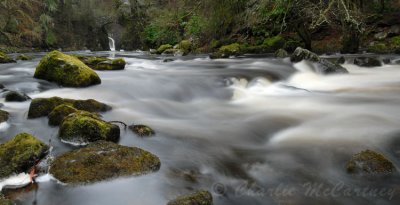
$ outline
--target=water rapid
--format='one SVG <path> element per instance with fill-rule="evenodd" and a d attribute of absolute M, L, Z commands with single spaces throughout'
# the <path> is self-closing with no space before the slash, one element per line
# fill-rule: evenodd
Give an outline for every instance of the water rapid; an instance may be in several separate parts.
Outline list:
<path fill-rule="evenodd" d="M 128 131 L 122 130 L 120 144 L 140 147 L 150 151 L 161 158 L 161 170 L 155 173 L 143 176 L 123 178 L 82 186 L 67 186 L 50 179 L 40 182 L 36 188 L 17 197 L 17 204 L 31 204 L 35 202 L 42 205 L 58 204 L 113 205 L 133 204 L 156 205 L 165 204 L 176 196 L 200 189 L 206 189 L 213 193 L 215 205 L 312 204 L 398 204 L 400 200 L 399 176 L 386 180 L 373 181 L 357 179 L 346 173 L 345 164 L 351 155 L 365 149 L 374 149 L 384 154 L 400 168 L 400 105 L 400 65 L 387 65 L 377 68 L 363 68 L 349 64 L 343 65 L 351 72 L 346 75 L 332 75 L 324 76 L 313 73 L 305 63 L 292 64 L 286 59 L 277 59 L 266 57 L 249 57 L 229 59 L 211 60 L 204 56 L 188 57 L 177 57 L 171 62 L 164 62 L 165 56 L 155 57 L 136 52 L 123 52 L 115 55 L 126 59 L 127 67 L 124 71 L 98 72 L 102 80 L 101 85 L 78 89 L 60 87 L 48 82 L 31 78 L 42 54 L 37 54 L 34 61 L 0 65 L 0 80 L 8 89 L 25 92 L 32 98 L 57 96 L 78 99 L 92 98 L 112 106 L 114 110 L 104 113 L 104 119 L 149 125 L 158 133 L 153 138 L 140 138 Z M 8 103 L 2 98 L 3 109 L 10 113 L 11 118 L 6 125 L 0 125 L 0 143 L 4 142 L 21 132 L 29 132 L 45 142 L 51 141 L 54 156 L 75 148 L 61 142 L 57 137 L 58 129 L 47 126 L 47 118 L 27 120 L 28 103 Z M 367 189 L 382 191 L 382 194 L 363 194 L 358 190 Z"/>

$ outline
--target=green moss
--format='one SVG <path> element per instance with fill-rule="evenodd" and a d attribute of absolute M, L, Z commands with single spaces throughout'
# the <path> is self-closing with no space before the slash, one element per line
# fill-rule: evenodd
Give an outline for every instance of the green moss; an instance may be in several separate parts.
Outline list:
<path fill-rule="evenodd" d="M 45 57 L 43 57 L 36 69 L 34 76 L 35 78 L 42 79 L 57 83 L 63 86 L 70 87 L 86 87 L 92 85 L 100 84 L 101 81 L 98 75 L 81 61 L 75 57 L 68 55 L 62 53 L 58 51 L 53 51 L 48 53 Z"/>
<path fill-rule="evenodd" d="M 229 45 L 223 46 L 219 49 L 220 54 L 221 52 L 223 56 L 230 56 L 239 55 L 240 53 L 240 45 L 238 43 L 234 43 Z"/>
<path fill-rule="evenodd" d="M 47 152 L 49 148 L 48 146 L 31 135 L 27 133 L 22 133 L 17 135 L 11 140 L 5 143 L 0 145 L 0 179 L 11 175 L 15 173 L 27 172 L 36 162 L 44 157 Z"/>
<path fill-rule="evenodd" d="M 174 47 L 172 45 L 168 44 L 163 44 L 165 45 L 161 45 L 157 50 L 157 53 L 160 54 L 164 53 L 164 51 L 168 49 L 172 49 Z"/>
<path fill-rule="evenodd" d="M 160 166 L 160 161 L 158 157 L 147 151 L 134 147 L 127 147 L 104 141 L 99 141 L 86 147 L 74 151 L 68 152 L 56 158 L 52 164 L 50 171 L 51 174 L 60 181 L 65 183 L 78 184 L 90 183 L 109 179 L 122 176 L 141 175 L 159 170 Z"/>
<path fill-rule="evenodd" d="M 120 136 L 120 130 L 118 126 L 104 121 L 100 119 L 97 115 L 83 111 L 79 111 L 69 115 L 65 117 L 60 126 L 59 133 L 59 137 L 63 140 L 72 143 L 82 144 L 86 144 L 97 141 L 102 140 L 117 142 Z"/>
<path fill-rule="evenodd" d="M 15 61 L 10 57 L 4 53 L 2 52 L 0 52 L 0 63 L 14 63 Z"/>
<path fill-rule="evenodd" d="M 274 52 L 279 49 L 284 47 L 285 43 L 285 41 L 282 36 L 278 35 L 270 38 L 266 38 L 263 43 L 263 47 L 264 46 L 270 50 L 270 52 Z"/>
<path fill-rule="evenodd" d="M 130 128 L 129 129 L 139 136 L 143 137 L 146 136 L 151 136 L 155 134 L 154 130 L 151 128 L 145 125 L 132 125 L 128 127 Z"/>
<path fill-rule="evenodd" d="M 190 53 L 192 49 L 192 42 L 188 40 L 183 40 L 178 44 L 177 48 L 181 50 L 183 53 L 183 55 L 186 55 Z"/>
<path fill-rule="evenodd" d="M 348 173 L 357 174 L 390 174 L 395 172 L 396 170 L 392 162 L 391 162 L 383 155 L 377 152 L 369 150 L 366 150 L 359 153 L 352 156 L 352 157 L 348 162 L 346 168 Z"/>
<path fill-rule="evenodd" d="M 7 121 L 9 118 L 9 113 L 5 111 L 1 110 L 0 111 L 0 123 Z"/>
<path fill-rule="evenodd" d="M 392 46 L 396 47 L 400 46 L 400 36 L 396 36 L 396 37 L 391 38 L 391 42 Z"/>
<path fill-rule="evenodd" d="M 203 191 L 198 191 L 191 194 L 179 197 L 176 199 L 172 201 L 168 202 L 168 204 L 166 205 L 212 205 L 213 203 L 213 199 L 211 193 L 207 191 L 201 190 Z"/>
<path fill-rule="evenodd" d="M 28 56 L 24 54 L 20 54 L 17 58 L 17 60 L 28 61 L 28 60 L 32 60 L 33 58 L 30 56 Z"/>
<path fill-rule="evenodd" d="M 50 112 L 48 116 L 49 120 L 49 125 L 56 126 L 60 125 L 63 119 L 70 114 L 77 112 L 78 110 L 71 106 L 64 104 L 63 104 L 56 107 Z"/>
<path fill-rule="evenodd" d="M 77 55 L 73 55 L 79 59 L 84 63 L 91 68 L 95 70 L 123 70 L 125 67 L 126 63 L 124 59 L 122 58 L 112 59 L 104 57 L 92 56 L 87 56 Z"/>
<path fill-rule="evenodd" d="M 79 110 L 82 110 L 90 112 L 103 112 L 111 110 L 111 107 L 105 104 L 92 99 L 85 100 L 81 100 L 65 99 L 58 97 L 53 97 L 51 98 L 39 98 L 33 99 L 30 105 L 28 113 L 28 117 L 29 119 L 41 117 L 46 116 L 56 107 L 62 104 L 65 104 L 73 107 Z"/>
<path fill-rule="evenodd" d="M 387 44 L 381 43 L 374 43 L 374 44 L 369 46 L 367 49 L 368 52 L 375 53 L 387 53 L 389 52 L 389 48 L 385 45 Z"/>
<path fill-rule="evenodd" d="M 278 49 L 274 54 L 276 58 L 284 58 L 289 57 L 289 55 L 287 51 L 283 49 Z"/>

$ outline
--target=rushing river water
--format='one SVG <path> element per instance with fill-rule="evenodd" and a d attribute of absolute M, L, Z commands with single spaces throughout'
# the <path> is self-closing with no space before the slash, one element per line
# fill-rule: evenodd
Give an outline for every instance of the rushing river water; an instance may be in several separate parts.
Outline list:
<path fill-rule="evenodd" d="M 376 150 L 386 155 L 396 166 L 400 168 L 400 65 L 387 65 L 377 68 L 363 68 L 349 64 L 344 65 L 351 74 L 323 76 L 311 72 L 305 63 L 291 64 L 288 59 L 276 59 L 268 57 L 248 57 L 231 59 L 211 60 L 204 56 L 178 58 L 172 62 L 162 62 L 166 57 L 154 57 L 138 53 L 120 52 L 116 57 L 125 57 L 127 65 L 124 71 L 97 72 L 103 81 L 101 85 L 78 89 L 58 87 L 54 84 L 32 78 L 35 68 L 43 54 L 37 54 L 34 61 L 0 65 L 0 80 L 8 89 L 23 91 L 33 98 L 58 96 L 66 98 L 83 99 L 92 98 L 112 106 L 114 110 L 103 113 L 104 119 L 122 121 L 128 124 L 137 123 L 149 125 L 158 133 L 152 138 L 141 138 L 122 128 L 120 144 L 141 147 L 159 156 L 162 166 L 158 172 L 144 176 L 121 178 L 84 186 L 70 186 L 61 184 L 54 180 L 42 180 L 34 190 L 17 196 L 16 204 L 61 205 L 74 205 L 78 204 L 93 205 L 162 205 L 179 195 L 186 194 L 194 190 L 205 189 L 213 193 L 214 205 L 304 204 L 400 204 L 400 181 L 398 176 L 377 180 L 357 178 L 346 173 L 345 165 L 351 155 L 366 149 Z M 27 120 L 27 113 L 30 102 L 8 103 L 1 97 L 2 109 L 10 113 L 10 120 L 0 125 L 0 143 L 4 142 L 21 132 L 29 132 L 45 142 L 51 141 L 54 156 L 75 148 L 60 142 L 57 136 L 58 128 L 48 127 L 47 118 Z M 95 53 L 103 56 L 109 53 Z"/>

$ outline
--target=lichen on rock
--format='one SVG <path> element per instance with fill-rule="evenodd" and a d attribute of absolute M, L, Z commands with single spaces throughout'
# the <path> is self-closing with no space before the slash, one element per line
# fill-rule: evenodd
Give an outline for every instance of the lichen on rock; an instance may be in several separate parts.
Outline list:
<path fill-rule="evenodd" d="M 91 183 L 123 176 L 142 175 L 159 170 L 161 164 L 159 158 L 150 152 L 134 147 L 128 147 L 115 144 L 115 143 L 103 141 L 98 141 L 83 148 L 68 152 L 60 156 L 56 157 L 50 169 L 50 173 L 57 179 L 64 183 L 79 184 Z"/>
<path fill-rule="evenodd" d="M 62 53 L 58 51 L 52 51 L 43 57 L 36 69 L 34 76 L 36 78 L 54 82 L 60 85 L 68 87 L 85 87 L 93 85 L 100 84 L 101 80 L 97 74 L 91 69 L 81 61 L 75 57 L 68 55 Z"/>
<path fill-rule="evenodd" d="M 60 125 L 59 134 L 59 138 L 65 142 L 73 144 L 85 145 L 96 141 L 103 140 L 115 142 L 119 141 L 120 135 L 120 130 L 118 126 L 100 119 L 98 115 L 84 111 L 78 111 L 65 117 Z"/>
<path fill-rule="evenodd" d="M 154 130 L 148 126 L 144 125 L 133 125 L 129 126 L 129 129 L 133 132 L 139 136 L 143 137 L 147 136 L 151 136 L 155 134 Z"/>
<path fill-rule="evenodd" d="M 346 168 L 348 173 L 355 174 L 365 174 L 369 175 L 374 174 L 381 174 L 385 175 L 395 173 L 396 169 L 391 161 L 389 160 L 383 155 L 377 152 L 369 150 L 365 150 L 363 151 L 352 156 L 352 157 L 347 163 L 347 164 Z"/>
<path fill-rule="evenodd" d="M 45 144 L 37 139 L 33 136 L 27 133 L 20 133 L 10 140 L 4 144 L 0 144 L 0 179 L 7 177 L 13 174 L 19 173 L 26 172 L 48 153 L 49 147 Z"/>
<path fill-rule="evenodd" d="M 93 99 L 83 100 L 76 100 L 64 98 L 57 97 L 53 97 L 51 98 L 39 98 L 33 99 L 30 105 L 28 113 L 28 117 L 29 119 L 47 116 L 56 107 L 63 104 L 71 106 L 76 109 L 91 112 L 103 112 L 111 110 L 111 107 L 103 103 L 97 101 Z"/>
<path fill-rule="evenodd" d="M 178 198 L 167 203 L 167 205 L 212 205 L 213 203 L 213 199 L 211 193 L 207 191 L 203 190 L 202 191 L 198 191 L 191 194 L 178 197 Z"/>

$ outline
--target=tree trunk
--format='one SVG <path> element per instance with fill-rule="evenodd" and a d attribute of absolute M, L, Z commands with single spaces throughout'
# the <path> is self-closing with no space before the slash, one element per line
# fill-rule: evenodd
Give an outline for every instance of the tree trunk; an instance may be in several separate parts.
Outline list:
<path fill-rule="evenodd" d="M 300 23 L 296 26 L 296 31 L 300 38 L 301 38 L 305 45 L 305 48 L 309 50 L 313 50 L 312 49 L 311 43 L 312 45 L 311 32 L 305 26 L 304 24 Z"/>

